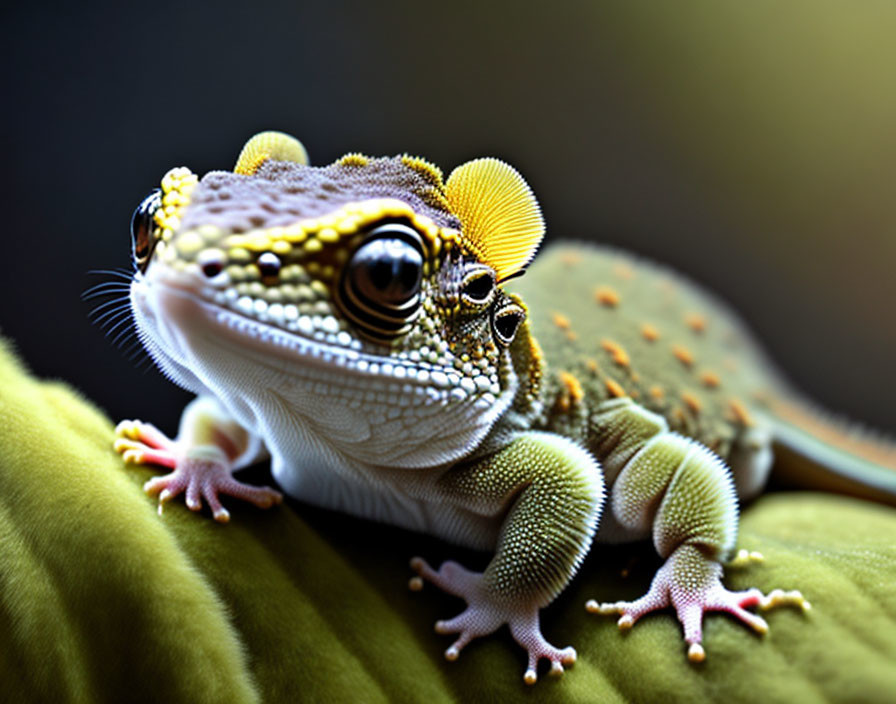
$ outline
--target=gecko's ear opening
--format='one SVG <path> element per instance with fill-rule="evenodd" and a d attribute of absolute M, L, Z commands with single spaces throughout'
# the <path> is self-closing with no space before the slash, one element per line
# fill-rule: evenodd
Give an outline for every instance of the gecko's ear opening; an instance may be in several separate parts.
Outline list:
<path fill-rule="evenodd" d="M 501 282 L 522 273 L 535 254 L 545 232 L 545 226 L 537 200 L 522 176 L 512 167 L 498 159 L 484 158 L 468 162 L 456 168 L 450 175 L 445 185 L 447 198 L 452 211 L 461 223 L 461 240 L 472 253 L 496 272 L 497 281 Z"/>
<path fill-rule="evenodd" d="M 291 162 L 305 165 L 309 162 L 307 152 L 299 140 L 285 133 L 276 131 L 266 131 L 255 135 L 246 143 L 240 153 L 234 169 L 235 174 L 250 175 L 254 174 L 263 163 L 269 159 Z"/>

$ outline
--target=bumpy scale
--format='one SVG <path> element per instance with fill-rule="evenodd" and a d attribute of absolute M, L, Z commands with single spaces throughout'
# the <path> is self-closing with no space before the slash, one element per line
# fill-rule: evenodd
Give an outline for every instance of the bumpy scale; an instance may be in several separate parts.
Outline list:
<path fill-rule="evenodd" d="M 807 603 L 798 592 L 730 592 L 721 584 L 722 566 L 736 546 L 738 500 L 759 492 L 771 465 L 773 442 L 821 476 L 843 467 L 840 487 L 892 501 L 894 453 L 889 445 L 865 438 L 852 439 L 794 399 L 729 313 L 677 277 L 620 253 L 580 245 L 554 246 L 521 279 L 545 231 L 536 200 L 519 173 L 497 159 L 476 159 L 449 174 L 418 157 L 373 158 L 353 153 L 326 167 L 310 167 L 302 144 L 282 133 L 263 133 L 248 142 L 233 172 L 211 172 L 200 180 L 186 168 L 173 169 L 135 213 L 132 306 L 142 341 L 164 374 L 199 397 L 185 409 L 176 441 L 138 420 L 120 423 L 115 447 L 129 461 L 164 465 L 173 471 L 145 485 L 163 503 L 184 492 L 189 509 L 199 510 L 205 500 L 217 520 L 228 520 L 221 493 L 267 508 L 281 499 L 277 491 L 238 483 L 230 474 L 269 453 L 275 479 L 286 492 L 304 501 L 442 537 L 459 545 L 495 551 L 483 574 L 449 561 L 437 569 L 414 557 L 413 589 L 428 581 L 468 602 L 460 616 L 437 623 L 437 631 L 457 635 L 445 656 L 452 661 L 467 643 L 506 624 L 529 656 L 524 681 L 536 682 L 538 660 L 547 658 L 555 675 L 576 658 L 573 648 L 554 648 L 540 633 L 539 614 L 570 582 L 594 540 L 615 542 L 650 538 L 665 561 L 645 596 L 633 602 L 588 603 L 589 611 L 619 614 L 623 629 L 651 610 L 672 606 L 680 617 L 691 660 L 703 659 L 701 623 L 705 610 L 724 610 L 761 632 L 767 623 L 744 607 Z"/>

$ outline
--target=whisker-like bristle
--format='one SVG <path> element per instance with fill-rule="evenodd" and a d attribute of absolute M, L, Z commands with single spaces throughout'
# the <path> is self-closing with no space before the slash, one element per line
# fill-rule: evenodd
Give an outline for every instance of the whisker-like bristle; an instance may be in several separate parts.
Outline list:
<path fill-rule="evenodd" d="M 130 312 L 128 307 L 124 307 L 108 311 L 93 321 L 94 323 L 99 325 L 102 330 L 113 324 L 113 321 L 118 322 L 121 317 L 126 315 Z"/>
<path fill-rule="evenodd" d="M 121 348 L 120 346 L 128 339 L 128 335 L 133 334 L 133 320 L 128 319 L 129 324 L 124 326 L 112 340 L 112 344 L 117 347 Z"/>
<path fill-rule="evenodd" d="M 127 326 L 132 320 L 130 316 L 123 316 L 120 320 L 106 330 L 105 333 L 107 337 L 111 337 L 116 331 L 120 329 L 124 323 L 126 328 Z M 113 339 L 113 345 L 116 341 Z"/>
<path fill-rule="evenodd" d="M 128 292 L 131 289 L 129 285 L 119 282 L 104 282 L 88 288 L 81 295 L 82 300 L 89 300 L 98 297 L 108 295 Z"/>
<path fill-rule="evenodd" d="M 88 313 L 88 317 L 92 320 L 102 311 L 110 307 L 127 307 L 128 303 L 127 299 L 119 297 L 99 304 Z"/>
<path fill-rule="evenodd" d="M 133 274 L 134 273 L 122 268 L 118 268 L 114 269 L 97 269 L 86 272 L 91 275 L 108 275 L 128 280 L 129 281 L 133 278 Z"/>

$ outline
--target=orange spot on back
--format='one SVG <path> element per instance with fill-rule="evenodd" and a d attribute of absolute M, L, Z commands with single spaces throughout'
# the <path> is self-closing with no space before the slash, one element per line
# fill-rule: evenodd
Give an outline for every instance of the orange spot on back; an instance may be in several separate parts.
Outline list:
<path fill-rule="evenodd" d="M 571 330 L 566 330 L 565 333 L 565 337 L 566 337 L 568 341 L 573 342 L 577 341 L 578 337 L 577 333 L 575 331 Z"/>
<path fill-rule="evenodd" d="M 728 400 L 728 411 L 733 420 L 738 423 L 745 426 L 752 426 L 754 422 L 744 403 L 736 397 Z"/>
<path fill-rule="evenodd" d="M 599 367 L 597 361 L 591 358 L 585 359 L 585 365 L 588 370 L 593 373 L 598 373 Z"/>
<path fill-rule="evenodd" d="M 705 331 L 706 327 L 706 320 L 703 315 L 696 313 L 690 313 L 685 316 L 684 320 L 687 326 L 691 328 L 694 332 L 701 333 Z"/>
<path fill-rule="evenodd" d="M 563 330 L 569 330 L 571 325 L 570 320 L 564 315 L 558 312 L 554 312 L 552 315 L 552 320 L 555 325 L 559 328 Z"/>
<path fill-rule="evenodd" d="M 632 279 L 634 277 L 635 273 L 631 266 L 625 263 L 618 263 L 613 268 L 613 273 L 619 278 L 627 281 Z"/>
<path fill-rule="evenodd" d="M 611 396 L 619 398 L 620 397 L 625 397 L 626 393 L 623 387 L 619 383 L 612 379 L 608 378 L 605 381 L 605 385 L 607 390 Z"/>
<path fill-rule="evenodd" d="M 560 259 L 562 263 L 568 266 L 573 266 L 581 262 L 583 256 L 579 253 L 570 251 L 571 252 L 564 252 L 560 255 Z"/>
<path fill-rule="evenodd" d="M 700 380 L 703 385 L 709 388 L 716 388 L 720 385 L 721 381 L 719 376 L 714 372 L 708 370 L 703 372 L 700 376 Z"/>
<path fill-rule="evenodd" d="M 665 395 L 664 391 L 659 385 L 654 385 L 649 389 L 649 393 L 651 397 L 657 400 L 662 400 Z"/>
<path fill-rule="evenodd" d="M 673 355 L 683 364 L 689 367 L 693 365 L 694 361 L 694 357 L 691 351 L 687 348 L 681 345 L 675 344 L 672 348 Z"/>
<path fill-rule="evenodd" d="M 618 293 L 613 289 L 607 286 L 600 286 L 595 291 L 595 299 L 602 305 L 609 307 L 615 307 L 620 303 L 621 299 Z"/>
<path fill-rule="evenodd" d="M 613 341 L 604 339 L 601 343 L 601 347 L 611 355 L 613 362 L 621 366 L 626 367 L 630 366 L 630 360 L 629 356 L 622 346 Z"/>
<path fill-rule="evenodd" d="M 583 399 L 584 395 L 584 391 L 582 385 L 576 377 L 570 373 L 565 371 L 560 371 L 560 379 L 571 401 L 577 403 Z"/>
<path fill-rule="evenodd" d="M 641 333 L 643 337 L 647 340 L 651 342 L 655 341 L 660 338 L 660 334 L 658 330 L 652 325 L 648 323 L 644 323 L 641 328 Z"/>
<path fill-rule="evenodd" d="M 699 399 L 691 392 L 686 391 L 681 394 L 682 401 L 683 400 L 688 408 L 696 415 L 702 410 L 702 405 Z"/>

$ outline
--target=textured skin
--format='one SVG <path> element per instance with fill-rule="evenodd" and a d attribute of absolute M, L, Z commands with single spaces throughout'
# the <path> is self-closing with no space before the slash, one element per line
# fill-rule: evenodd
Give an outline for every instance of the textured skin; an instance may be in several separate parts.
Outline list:
<path fill-rule="evenodd" d="M 673 273 L 616 251 L 583 245 L 560 244 L 545 249 L 524 276 L 510 285 L 528 304 L 533 333 L 540 343 L 553 373 L 549 387 L 560 391 L 563 385 L 556 376 L 563 370 L 578 379 L 586 395 L 582 402 L 593 407 L 621 392 L 646 408 L 665 417 L 671 429 L 686 434 L 726 457 L 733 442 L 742 434 L 747 419 L 734 410 L 742 406 L 753 417 L 757 399 L 776 385 L 761 354 L 727 310 Z"/>
<path fill-rule="evenodd" d="M 494 557 L 481 575 L 449 562 L 437 570 L 418 557 L 411 564 L 421 577 L 467 600 L 468 609 L 436 630 L 459 635 L 445 656 L 453 660 L 465 644 L 506 624 L 528 654 L 525 682 L 536 681 L 538 660 L 549 659 L 554 674 L 575 660 L 575 650 L 555 648 L 540 635 L 539 613 L 572 579 L 597 534 L 597 540 L 624 541 L 650 537 L 665 562 L 646 597 L 631 603 L 588 604 L 592 612 L 621 614 L 620 628 L 653 609 L 675 606 L 693 660 L 703 659 L 701 623 L 704 610 L 725 610 L 760 631 L 766 623 L 743 606 L 789 603 L 809 608 L 799 593 L 728 592 L 721 584 L 721 562 L 732 556 L 737 536 L 737 498 L 758 492 L 771 465 L 772 401 L 780 386 L 733 316 L 678 278 L 620 254 L 579 246 L 553 247 L 505 291 L 496 281 L 522 272 L 541 240 L 542 220 L 533 196 L 516 171 L 496 160 L 469 162 L 444 180 L 438 168 L 411 156 L 379 159 L 350 154 L 329 167 L 307 167 L 301 147 L 270 134 L 249 142 L 234 174 L 213 171 L 200 181 L 186 169 L 173 169 L 162 181 L 161 207 L 154 213 L 154 250 L 133 281 L 131 299 L 142 340 L 165 374 L 200 397 L 186 409 L 177 440 L 169 440 L 147 424 L 128 420 L 119 426 L 116 447 L 129 461 L 164 464 L 175 471 L 146 484 L 164 502 L 185 491 L 188 506 L 197 511 L 205 500 L 218 520 L 228 520 L 219 492 L 268 507 L 280 497 L 274 490 L 248 487 L 229 476 L 266 448 L 274 475 L 285 491 L 305 501 L 441 536 L 459 544 L 495 551 Z M 418 282 L 394 304 L 388 289 L 403 266 L 419 267 Z M 388 257 L 385 283 L 363 278 L 369 258 Z M 294 156 L 295 163 L 265 157 L 265 150 Z"/>

